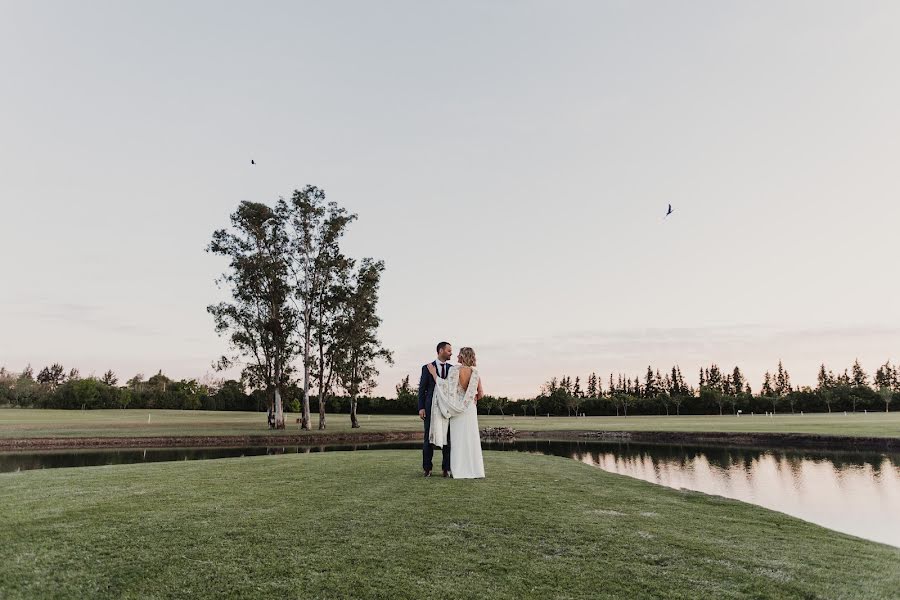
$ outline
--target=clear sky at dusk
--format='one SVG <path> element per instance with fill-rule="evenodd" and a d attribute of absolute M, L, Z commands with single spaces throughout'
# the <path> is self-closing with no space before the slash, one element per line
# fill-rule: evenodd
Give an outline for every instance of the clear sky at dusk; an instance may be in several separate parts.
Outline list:
<path fill-rule="evenodd" d="M 349 254 L 386 260 L 381 294 L 382 340 L 395 352 L 396 366 L 383 369 L 378 392 L 390 395 L 398 380 L 432 358 L 437 340 L 475 347 L 488 394 L 532 396 L 551 375 L 638 374 L 677 363 L 694 384 L 699 365 L 741 366 L 757 392 L 763 372 L 783 360 L 796 384 L 813 384 L 820 361 L 841 372 L 858 357 L 870 373 L 885 360 L 900 361 L 900 77 L 900 2 L 266 2 L 0 1 L 0 364 L 14 371 L 58 361 L 85 374 L 114 369 L 122 381 L 137 372 L 200 378 L 225 348 L 204 308 L 221 297 L 213 282 L 225 263 L 203 249 L 242 199 L 271 202 L 309 183 L 360 216 L 345 238 Z M 676 212 L 662 220 L 668 202 Z"/>

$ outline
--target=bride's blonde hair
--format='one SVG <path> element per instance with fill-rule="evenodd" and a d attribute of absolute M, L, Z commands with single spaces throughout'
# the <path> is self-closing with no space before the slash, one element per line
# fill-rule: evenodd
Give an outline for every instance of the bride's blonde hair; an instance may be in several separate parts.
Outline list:
<path fill-rule="evenodd" d="M 474 350 L 470 347 L 462 347 L 459 352 L 459 359 L 461 363 L 465 366 L 472 367 L 476 367 L 476 356 Z"/>

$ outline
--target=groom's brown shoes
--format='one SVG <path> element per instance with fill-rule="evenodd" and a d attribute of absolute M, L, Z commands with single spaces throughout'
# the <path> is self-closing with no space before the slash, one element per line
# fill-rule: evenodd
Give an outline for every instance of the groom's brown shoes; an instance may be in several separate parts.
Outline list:
<path fill-rule="evenodd" d="M 442 476 L 445 478 L 449 477 L 450 475 L 449 471 L 446 471 L 446 470 L 442 472 Z"/>
<path fill-rule="evenodd" d="M 423 472 L 423 476 L 425 477 L 429 477 L 431 476 L 431 472 L 430 470 L 426 470 Z"/>

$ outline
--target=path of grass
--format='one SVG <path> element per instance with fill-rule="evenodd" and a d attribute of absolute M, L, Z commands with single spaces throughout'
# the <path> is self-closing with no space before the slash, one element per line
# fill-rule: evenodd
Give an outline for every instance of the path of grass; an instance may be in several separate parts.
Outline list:
<path fill-rule="evenodd" d="M 487 480 L 461 481 L 419 477 L 416 451 L 373 451 L 362 453 L 318 453 L 219 460 L 36 471 L 0 475 L 0 598 L 312 598 L 890 598 L 900 589 L 900 550 L 844 535 L 748 504 L 661 487 L 609 473 L 563 458 L 487 451 Z"/>
<path fill-rule="evenodd" d="M 209 411 L 148 410 L 112 410 L 78 411 L 25 409 L 1 409 L 0 414 L 0 438 L 44 437 L 83 437 L 271 435 L 273 431 L 266 429 L 264 413 Z M 768 432 L 885 437 L 900 437 L 900 412 L 884 413 L 778 415 L 773 418 L 762 416 L 721 416 L 621 417 L 553 418 L 478 416 L 482 427 L 508 426 L 523 431 L 599 430 L 701 432 Z M 351 430 L 348 415 L 329 415 L 327 433 L 343 432 L 420 431 L 422 426 L 417 416 L 383 415 L 361 415 L 361 429 Z M 295 436 L 299 431 L 292 414 L 288 414 L 289 427 L 281 433 Z M 318 435 L 319 431 L 313 430 L 307 434 Z M 318 416 L 314 415 L 313 423 L 316 427 Z"/>

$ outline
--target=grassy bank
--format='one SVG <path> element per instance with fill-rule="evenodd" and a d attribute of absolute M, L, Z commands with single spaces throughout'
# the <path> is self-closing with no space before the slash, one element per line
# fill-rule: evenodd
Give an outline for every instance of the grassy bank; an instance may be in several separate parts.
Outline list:
<path fill-rule="evenodd" d="M 80 411 L 25 409 L 2 409 L 0 413 L 0 438 L 48 437 L 210 436 L 297 434 L 300 428 L 294 423 L 295 415 L 288 413 L 289 427 L 282 432 L 273 432 L 265 427 L 265 414 L 242 412 L 156 410 L 112 410 Z M 478 416 L 482 427 L 508 426 L 523 431 L 604 430 L 619 431 L 734 432 L 764 432 L 885 437 L 900 437 L 900 411 L 891 413 L 821 414 L 761 416 L 669 416 L 607 417 L 522 417 Z M 361 415 L 361 429 L 351 430 L 348 415 L 329 415 L 327 433 L 346 432 L 421 431 L 422 424 L 416 415 Z M 319 435 L 319 430 L 312 430 L 308 435 Z M 318 417 L 314 414 L 313 423 L 316 427 Z"/>
<path fill-rule="evenodd" d="M 0 596 L 7 598 L 273 598 L 638 598 L 645 597 L 888 598 L 900 588 L 900 550 L 836 533 L 775 512 L 729 500 L 673 490 L 610 474 L 564 458 L 486 452 L 487 479 L 479 482 L 419 478 L 417 451 L 373 451 L 364 453 L 305 454 L 206 461 L 39 471 L 0 475 Z"/>

